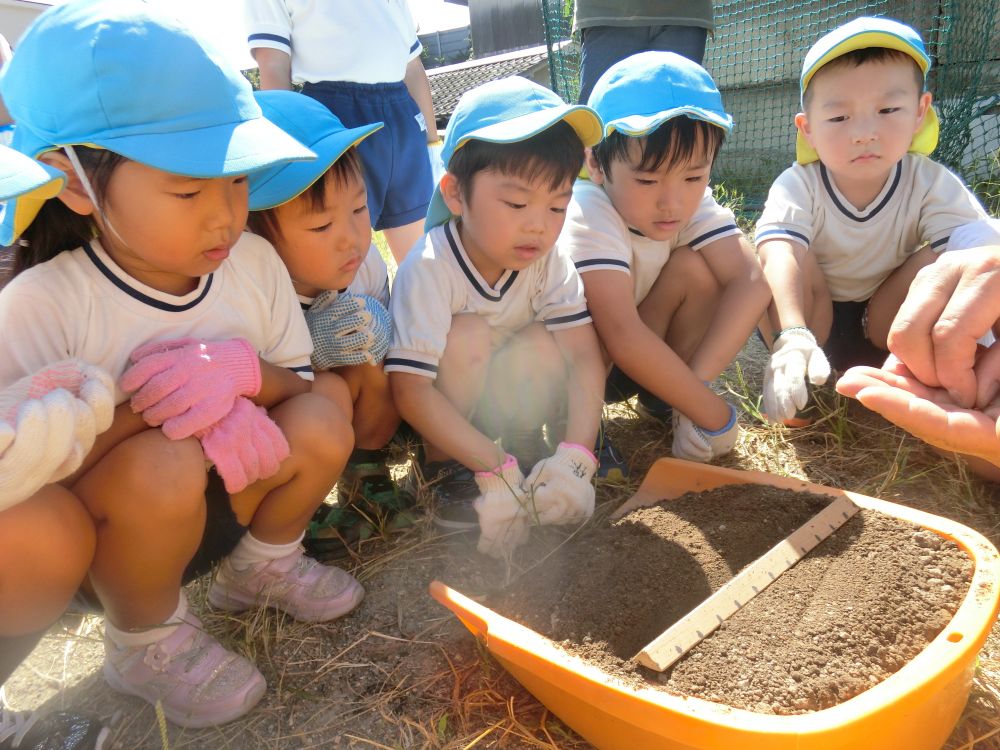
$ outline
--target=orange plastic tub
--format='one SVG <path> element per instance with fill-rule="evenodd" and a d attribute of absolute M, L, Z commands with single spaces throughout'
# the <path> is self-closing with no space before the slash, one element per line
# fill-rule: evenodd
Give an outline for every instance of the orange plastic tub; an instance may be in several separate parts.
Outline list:
<path fill-rule="evenodd" d="M 837 496 L 846 494 L 861 507 L 913 522 L 956 542 L 974 560 L 975 568 L 969 592 L 949 625 L 916 657 L 888 679 L 842 704 L 809 714 L 790 716 L 763 715 L 690 697 L 676 697 L 652 688 L 632 689 L 599 669 L 559 649 L 552 641 L 480 605 L 436 580 L 430 586 L 431 595 L 454 612 L 470 631 L 483 641 L 492 655 L 542 703 L 588 741 L 602 750 L 858 750 L 935 750 L 942 746 L 956 723 L 967 700 L 976 659 L 1000 610 L 1000 555 L 982 535 L 956 522 L 886 501 L 766 473 L 733 470 L 662 458 L 652 467 L 637 493 L 619 510 L 619 514 L 663 499 L 734 483 L 758 483 Z"/>

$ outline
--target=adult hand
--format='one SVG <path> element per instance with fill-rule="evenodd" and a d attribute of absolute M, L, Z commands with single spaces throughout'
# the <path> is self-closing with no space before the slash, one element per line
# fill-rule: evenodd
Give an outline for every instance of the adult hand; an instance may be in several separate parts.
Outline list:
<path fill-rule="evenodd" d="M 883 368 L 857 367 L 849 369 L 837 383 L 837 391 L 843 395 L 857 399 L 866 406 L 925 442 L 945 450 L 981 457 L 1000 467 L 1000 398 L 979 409 L 967 409 L 957 404 L 946 389 L 924 385 L 905 365 L 891 355 Z"/>
<path fill-rule="evenodd" d="M 888 337 L 888 348 L 922 384 L 947 391 L 953 404 L 966 409 L 974 407 L 981 409 L 994 399 L 1000 387 L 1000 350 L 995 344 L 977 365 L 977 341 L 1000 321 L 1000 247 L 993 246 L 944 253 L 933 263 L 918 272 L 901 307 L 892 324 Z"/>

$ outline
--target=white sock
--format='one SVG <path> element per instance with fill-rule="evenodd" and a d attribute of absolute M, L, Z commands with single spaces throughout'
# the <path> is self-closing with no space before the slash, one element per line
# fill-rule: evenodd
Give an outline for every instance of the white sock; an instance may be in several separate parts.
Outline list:
<path fill-rule="evenodd" d="M 282 544 L 271 544 L 263 542 L 253 536 L 251 532 L 247 532 L 240 540 L 228 558 L 232 566 L 237 570 L 244 570 L 254 564 L 268 561 L 284 557 L 295 552 L 304 536 L 304 532 L 293 541 Z"/>
<path fill-rule="evenodd" d="M 120 647 L 132 647 L 148 645 L 164 639 L 173 633 L 181 623 L 187 612 L 187 601 L 183 591 L 180 591 L 178 604 L 173 614 L 166 619 L 163 624 L 137 630 L 121 630 L 105 618 L 105 633 L 107 637 Z"/>

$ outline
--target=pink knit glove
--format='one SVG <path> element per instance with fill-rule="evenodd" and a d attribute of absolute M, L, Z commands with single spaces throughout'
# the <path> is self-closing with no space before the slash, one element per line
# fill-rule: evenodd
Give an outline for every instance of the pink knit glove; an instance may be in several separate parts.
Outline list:
<path fill-rule="evenodd" d="M 141 412 L 146 423 L 152 426 L 161 426 L 165 435 L 172 440 L 182 439 L 208 429 L 229 413 L 238 397 L 257 395 L 261 386 L 260 363 L 256 352 L 250 343 L 242 338 L 215 342 L 189 338 L 147 344 L 136 349 L 129 357 L 133 365 L 123 375 L 120 382 L 123 391 L 132 392 L 131 406 L 134 412 Z"/>
<path fill-rule="evenodd" d="M 255 482 L 272 476 L 279 470 L 281 462 L 290 455 L 289 446 L 281 430 L 275 422 L 269 418 L 265 409 L 256 405 L 246 398 L 238 397 L 228 414 L 212 426 L 195 434 L 200 441 L 206 458 L 214 463 L 218 473 L 223 480 L 227 492 L 231 494 L 239 492 Z"/>

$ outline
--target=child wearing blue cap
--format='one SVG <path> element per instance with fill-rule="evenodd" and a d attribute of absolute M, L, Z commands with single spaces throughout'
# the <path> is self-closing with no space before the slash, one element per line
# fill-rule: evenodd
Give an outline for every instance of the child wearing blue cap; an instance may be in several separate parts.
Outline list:
<path fill-rule="evenodd" d="M 249 175 L 250 229 L 272 243 L 289 271 L 313 338 L 313 369 L 334 372 L 346 382 L 352 405 L 355 448 L 338 483 L 338 506 L 320 506 L 304 541 L 309 550 L 319 553 L 404 521 L 412 496 L 398 488 L 389 474 L 387 445 L 400 423 L 382 363 L 391 341 L 388 270 L 372 240 L 362 163 L 355 147 L 383 125 L 377 123 L 349 129 L 321 103 L 303 94 L 285 91 L 265 91 L 254 94 L 266 117 L 318 154 L 316 161 L 287 163 Z"/>
<path fill-rule="evenodd" d="M 825 383 L 832 367 L 841 370 L 856 364 L 880 364 L 887 355 L 889 328 L 917 271 L 954 243 L 949 240 L 955 229 L 987 217 L 984 210 L 958 177 L 927 157 L 937 145 L 938 121 L 924 84 L 931 61 L 916 30 L 891 19 L 862 17 L 841 26 L 819 39 L 806 55 L 800 83 L 802 111 L 796 115 L 796 163 L 776 179 L 756 228 L 756 244 L 774 299 L 759 329 L 773 351 L 765 375 L 762 406 L 770 419 L 794 426 L 800 423 L 796 413 L 808 405 L 809 386 Z"/>
<path fill-rule="evenodd" d="M 0 687 L 9 677 L 67 605 L 86 576 L 94 553 L 94 522 L 78 497 L 57 482 L 75 472 L 98 435 L 110 426 L 114 407 L 111 376 L 79 360 L 66 360 L 45 367 L 0 390 L 0 568 L 5 578 L 0 590 Z M 15 736 L 22 747 L 52 747 L 57 738 L 73 737 L 73 747 L 82 750 L 102 747 L 110 732 L 92 717 L 62 713 L 47 716 L 30 712 L 11 712 L 0 689 L 0 725 L 19 729 Z M 0 201 L 22 196 L 43 200 L 57 195 L 65 183 L 65 174 L 0 145 Z"/>
<path fill-rule="evenodd" d="M 751 248 L 744 240 L 731 211 L 718 205 L 708 185 L 712 164 L 732 124 L 713 80 L 701 66 L 675 53 L 651 51 L 634 55 L 610 67 L 595 85 L 589 103 L 604 120 L 604 139 L 590 150 L 587 159 L 588 179 L 577 182 L 560 245 L 569 252 L 582 276 L 589 308 L 602 343 L 613 365 L 607 383 L 607 399 L 620 400 L 639 394 L 638 408 L 653 416 L 673 419 L 673 455 L 691 460 L 709 461 L 733 449 L 738 437 L 737 409 L 712 391 L 708 384 L 735 358 L 766 306 L 768 293 Z"/>
<path fill-rule="evenodd" d="M 523 78 L 512 77 L 485 84 L 463 94 L 452 117 L 442 152 L 446 171 L 430 202 L 424 240 L 409 253 L 397 272 L 390 307 L 394 322 L 394 338 L 385 365 L 400 414 L 425 440 L 420 472 L 433 489 L 435 524 L 444 529 L 480 529 L 479 550 L 500 557 L 525 540 L 530 523 L 572 523 L 590 517 L 594 507 L 593 476 L 598 464 L 591 451 L 600 421 L 603 368 L 580 281 L 569 258 L 553 247 L 562 227 L 573 180 L 583 164 L 583 148 L 599 139 L 600 121 L 589 107 L 566 105 L 552 92 Z M 544 445 L 543 424 L 557 448 Z M 517 458 L 531 470 L 526 480 Z"/>
<path fill-rule="evenodd" d="M 249 712 L 265 691 L 264 678 L 251 662 L 218 644 L 189 610 L 180 583 L 211 565 L 213 552 L 226 554 L 207 596 L 214 606 L 238 612 L 263 602 L 308 621 L 328 620 L 354 609 L 364 592 L 348 573 L 304 557 L 299 543 L 309 519 L 341 472 L 353 443 L 349 419 L 335 401 L 311 391 L 310 337 L 287 273 L 268 243 L 243 231 L 247 216 L 246 173 L 314 154 L 263 117 L 246 80 L 226 65 L 218 52 L 156 4 L 136 0 L 77 0 L 44 12 L 26 32 L 0 83 L 0 92 L 16 122 L 14 147 L 67 172 L 68 182 L 58 199 L 19 199 L 9 204 L 2 226 L 5 242 L 21 237 L 16 253 L 17 274 L 0 294 L 0 387 L 65 357 L 78 357 L 116 377 L 114 421 L 65 483 L 96 521 L 96 548 L 88 578 L 106 613 L 104 675 L 113 687 L 161 706 L 168 720 L 193 728 L 223 723 Z M 205 517 L 223 516 L 221 540 Z M 150 80 L 156 80 L 155 97 L 142 96 Z"/>

